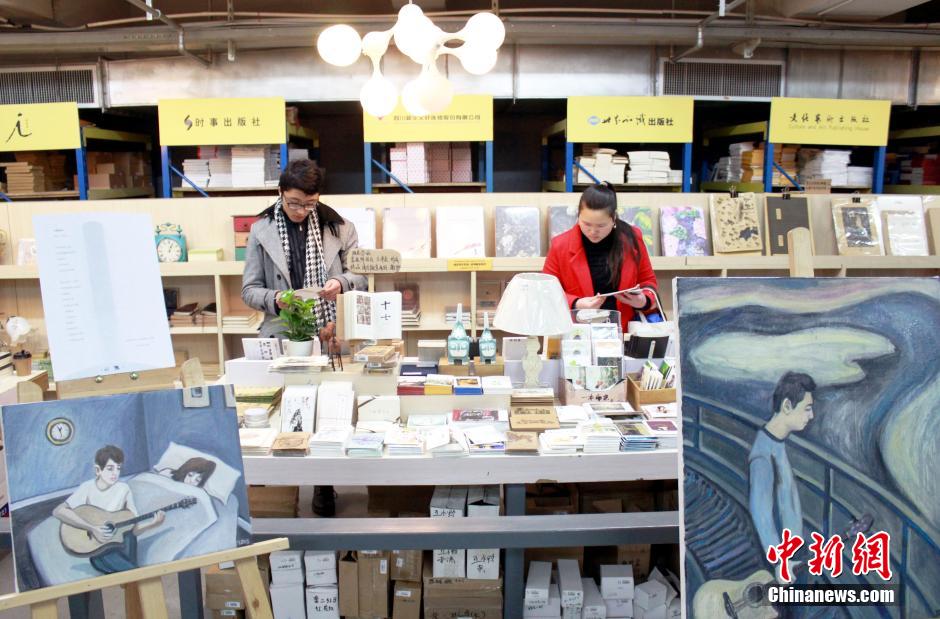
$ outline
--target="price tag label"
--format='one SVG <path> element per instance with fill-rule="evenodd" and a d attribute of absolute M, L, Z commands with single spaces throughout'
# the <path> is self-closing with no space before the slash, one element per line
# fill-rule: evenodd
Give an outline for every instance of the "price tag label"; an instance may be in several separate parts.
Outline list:
<path fill-rule="evenodd" d="M 448 259 L 447 271 L 492 271 L 493 267 L 493 258 L 460 258 L 458 259 Z"/>
<path fill-rule="evenodd" d="M 398 251 L 389 249 L 373 249 L 355 248 L 350 251 L 347 257 L 347 267 L 351 272 L 363 274 L 390 273 L 400 272 L 401 267 L 401 256 Z"/>

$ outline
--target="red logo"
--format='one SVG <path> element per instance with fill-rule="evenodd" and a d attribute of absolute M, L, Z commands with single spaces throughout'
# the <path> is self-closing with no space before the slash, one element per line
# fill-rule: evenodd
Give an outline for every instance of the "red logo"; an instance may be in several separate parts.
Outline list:
<path fill-rule="evenodd" d="M 789 529 L 785 528 L 782 534 L 782 543 L 777 546 L 770 546 L 767 551 L 766 556 L 767 560 L 773 564 L 780 563 L 781 567 L 780 574 L 782 579 L 787 582 L 791 582 L 791 572 L 789 566 L 789 561 L 804 544 L 803 539 L 797 535 L 793 535 Z"/>
<path fill-rule="evenodd" d="M 811 534 L 813 541 L 809 548 L 813 557 L 808 561 L 809 573 L 820 577 L 825 569 L 830 572 L 833 578 L 840 576 L 843 570 L 843 558 L 842 554 L 845 547 L 844 543 L 839 535 L 833 535 L 828 541 L 816 531 Z"/>
<path fill-rule="evenodd" d="M 890 534 L 882 531 L 867 537 L 862 533 L 857 533 L 856 539 L 852 547 L 853 575 L 866 575 L 871 572 L 875 572 L 885 581 L 891 580 L 892 576 L 890 565 Z"/>

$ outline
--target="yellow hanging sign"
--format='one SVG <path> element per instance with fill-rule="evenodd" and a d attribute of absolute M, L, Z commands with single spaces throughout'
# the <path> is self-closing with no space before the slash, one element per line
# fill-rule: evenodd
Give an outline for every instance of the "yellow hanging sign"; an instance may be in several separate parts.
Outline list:
<path fill-rule="evenodd" d="M 450 105 L 441 112 L 424 116 L 411 115 L 400 102 L 392 113 L 380 119 L 363 111 L 364 142 L 438 142 L 461 141 L 491 141 L 493 137 L 493 97 L 488 95 L 455 95 Z"/>
<path fill-rule="evenodd" d="M 861 146 L 883 146 L 887 143 L 891 101 L 885 100 L 862 100 L 795 98 L 772 98 L 771 103 L 770 128 L 769 140 L 773 143 L 783 143 Z"/>
<path fill-rule="evenodd" d="M 285 101 L 280 97 L 255 98 L 170 99 L 158 101 L 158 109 L 160 144 L 164 146 L 270 144 L 281 144 L 286 142 Z"/>
<path fill-rule="evenodd" d="M 566 139 L 570 142 L 580 143 L 589 142 L 606 143 L 619 142 L 680 143 L 692 142 L 693 133 L 693 101 L 692 97 L 666 96 L 655 97 L 633 96 L 579 96 L 568 98 Z"/>
<path fill-rule="evenodd" d="M 20 151 L 72 149 L 81 147 L 81 140 L 77 105 L 74 101 L 62 103 L 20 104 L 0 105 L 0 152 Z"/>

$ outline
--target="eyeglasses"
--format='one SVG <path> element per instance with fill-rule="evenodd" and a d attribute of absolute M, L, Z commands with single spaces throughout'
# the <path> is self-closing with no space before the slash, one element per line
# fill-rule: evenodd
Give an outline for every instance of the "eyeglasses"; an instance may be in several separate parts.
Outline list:
<path fill-rule="evenodd" d="M 317 208 L 318 201 L 311 203 L 306 203 L 291 201 L 284 201 L 284 205 L 288 208 L 295 211 L 312 211 Z"/>

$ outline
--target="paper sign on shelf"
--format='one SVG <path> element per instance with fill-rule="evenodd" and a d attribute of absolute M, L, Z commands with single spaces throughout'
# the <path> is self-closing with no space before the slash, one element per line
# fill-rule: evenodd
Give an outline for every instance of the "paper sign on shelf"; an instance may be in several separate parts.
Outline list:
<path fill-rule="evenodd" d="M 887 100 L 858 100 L 836 99 L 794 98 L 777 97 L 771 99 L 770 130 L 769 140 L 773 143 L 785 143 L 860 146 L 882 146 L 887 144 L 891 102 Z"/>
<path fill-rule="evenodd" d="M 684 143 L 693 141 L 693 98 L 673 96 L 647 97 L 642 96 L 577 96 L 568 98 L 566 140 L 579 143 L 588 142 L 608 143 L 617 142 Z"/>
<path fill-rule="evenodd" d="M 398 251 L 390 249 L 376 249 L 354 248 L 347 254 L 347 267 L 351 272 L 361 274 L 395 273 L 401 270 L 401 256 Z"/>
<path fill-rule="evenodd" d="M 280 97 L 254 98 L 167 99 L 158 101 L 158 111 L 160 144 L 164 146 L 269 144 L 282 144 L 286 142 L 285 101 Z"/>
<path fill-rule="evenodd" d="M 447 266 L 448 271 L 493 271 L 493 258 L 459 258 L 457 259 L 448 259 Z"/>
<path fill-rule="evenodd" d="M 493 97 L 489 95 L 455 95 L 451 104 L 441 112 L 424 116 L 411 115 L 400 102 L 392 113 L 380 119 L 363 111 L 364 142 L 439 142 L 462 141 L 491 141 L 493 137 Z"/>
<path fill-rule="evenodd" d="M 0 152 L 69 149 L 80 148 L 81 142 L 77 104 L 74 102 L 59 103 L 0 105 Z"/>

